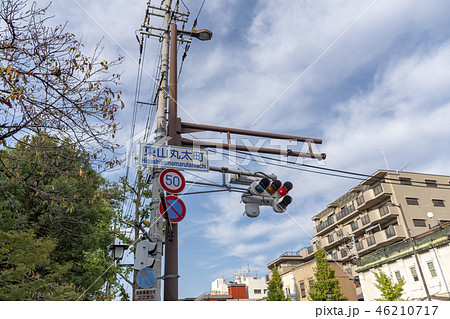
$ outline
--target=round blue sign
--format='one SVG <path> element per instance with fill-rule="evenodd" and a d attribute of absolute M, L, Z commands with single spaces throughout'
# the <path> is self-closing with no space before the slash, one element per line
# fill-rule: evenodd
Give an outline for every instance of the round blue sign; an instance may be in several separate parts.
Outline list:
<path fill-rule="evenodd" d="M 169 218 L 172 223 L 177 223 L 183 219 L 185 217 L 186 213 L 186 208 L 184 202 L 179 198 L 175 196 L 169 195 L 170 196 L 166 196 L 167 210 Z M 160 202 L 159 209 L 162 216 L 165 217 L 165 212 L 163 208 L 162 202 Z"/>
<path fill-rule="evenodd" d="M 157 280 L 154 272 L 153 269 L 149 268 L 145 268 L 140 270 L 138 274 L 136 279 L 138 284 L 141 288 L 147 289 L 151 288 L 155 285 L 156 281 Z"/>

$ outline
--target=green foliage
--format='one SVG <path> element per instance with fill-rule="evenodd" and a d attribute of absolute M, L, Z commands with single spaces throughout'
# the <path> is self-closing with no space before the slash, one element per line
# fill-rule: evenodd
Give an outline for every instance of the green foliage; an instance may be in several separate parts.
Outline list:
<path fill-rule="evenodd" d="M 315 256 L 317 267 L 315 271 L 315 280 L 313 284 L 308 292 L 309 298 L 314 301 L 327 301 L 346 300 L 346 296 L 341 292 L 340 288 L 340 284 L 337 278 L 335 278 L 335 271 L 328 266 L 328 264 L 325 251 L 323 249 L 319 248 L 316 253 Z M 328 298 L 328 294 L 331 294 L 331 298 Z"/>
<path fill-rule="evenodd" d="M 116 185 L 110 185 L 96 172 L 91 168 L 87 155 L 69 145 L 50 136 L 22 138 L 15 146 L 1 152 L 0 160 L 16 174 L 10 177 L 0 174 L 0 230 L 5 232 L 30 230 L 39 238 L 48 238 L 54 240 L 55 246 L 49 257 L 51 266 L 70 264 L 70 268 L 60 276 L 58 283 L 67 282 L 75 284 L 77 292 L 81 293 L 88 288 L 85 298 L 97 298 L 104 294 L 101 289 L 107 280 L 117 284 L 115 277 L 117 267 L 109 267 L 112 263 L 107 247 L 113 242 L 114 236 L 111 232 L 111 225 L 115 217 L 115 208 L 118 204 L 120 191 Z M 43 154 L 36 151 L 35 145 L 47 148 L 44 160 L 39 158 Z M 16 176 L 20 176 L 28 182 L 24 186 Z M 34 188 L 25 186 L 29 184 L 39 186 Z M 48 170 L 49 165 L 53 170 Z M 104 274 L 105 269 L 110 269 Z"/>
<path fill-rule="evenodd" d="M 268 285 L 268 295 L 267 300 L 270 301 L 285 301 L 289 300 L 285 295 L 283 291 L 283 283 L 280 276 L 278 271 L 277 270 L 275 266 L 272 271 L 272 277 Z"/>
<path fill-rule="evenodd" d="M 379 289 L 381 293 L 382 298 L 376 299 L 374 300 L 381 301 L 405 301 L 401 297 L 403 293 L 403 287 L 405 283 L 403 277 L 398 283 L 394 283 L 391 277 L 386 275 L 381 269 L 377 272 L 373 272 L 376 278 L 376 282 L 375 287 Z"/>
<path fill-rule="evenodd" d="M 63 265 L 51 263 L 50 255 L 54 250 L 56 246 L 56 241 L 52 239 L 42 238 L 37 239 L 32 231 L 13 231 L 5 232 L 0 229 L 0 300 L 76 300 L 77 294 L 73 285 L 60 280 L 69 270 L 71 266 L 69 263 Z"/>

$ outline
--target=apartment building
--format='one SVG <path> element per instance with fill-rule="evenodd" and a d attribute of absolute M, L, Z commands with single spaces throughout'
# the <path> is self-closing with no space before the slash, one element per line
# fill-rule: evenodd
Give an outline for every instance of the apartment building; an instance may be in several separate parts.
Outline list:
<path fill-rule="evenodd" d="M 268 265 L 269 269 L 277 267 L 281 275 L 289 269 L 314 259 L 314 255 L 318 247 L 322 247 L 328 254 L 328 258 L 340 262 L 344 271 L 355 284 L 355 288 L 360 300 L 362 296 L 355 264 L 358 259 L 382 248 L 390 246 L 407 238 L 407 227 L 411 232 L 412 236 L 418 235 L 433 225 L 450 221 L 450 177 L 446 176 L 384 170 L 379 170 L 330 204 L 322 211 L 311 219 L 315 222 L 314 232 L 315 236 L 311 239 L 311 245 L 292 254 L 287 252 Z M 433 216 L 431 220 L 428 216 L 430 211 Z"/>

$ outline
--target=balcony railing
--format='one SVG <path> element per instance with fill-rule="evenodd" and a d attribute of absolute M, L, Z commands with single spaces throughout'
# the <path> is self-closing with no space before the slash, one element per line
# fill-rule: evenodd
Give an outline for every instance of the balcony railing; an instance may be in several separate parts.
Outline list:
<path fill-rule="evenodd" d="M 370 223 L 370 219 L 369 215 L 366 215 L 362 217 L 361 220 L 363 226 L 369 223 Z"/>
<path fill-rule="evenodd" d="M 391 226 L 385 229 L 385 233 L 387 238 L 390 238 L 396 235 L 396 232 L 394 227 Z"/>
<path fill-rule="evenodd" d="M 336 221 L 338 221 L 342 219 L 346 216 L 350 214 L 355 211 L 355 207 L 353 203 L 348 206 L 344 207 L 341 211 L 336 214 Z"/>
<path fill-rule="evenodd" d="M 362 241 L 358 241 L 360 242 L 356 242 L 356 247 L 357 251 L 363 250 L 364 249 L 364 245 Z"/>
<path fill-rule="evenodd" d="M 367 236 L 366 241 L 368 246 L 371 246 L 376 244 L 376 241 L 374 236 L 373 235 L 368 237 Z"/>
<path fill-rule="evenodd" d="M 318 233 L 324 229 L 334 224 L 334 218 L 333 216 L 329 218 L 324 222 L 320 223 L 316 228 L 316 233 Z"/>

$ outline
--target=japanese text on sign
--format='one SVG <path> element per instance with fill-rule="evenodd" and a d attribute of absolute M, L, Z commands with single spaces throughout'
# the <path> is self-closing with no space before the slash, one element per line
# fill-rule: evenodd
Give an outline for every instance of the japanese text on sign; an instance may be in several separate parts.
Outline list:
<path fill-rule="evenodd" d="M 139 165 L 147 167 L 171 168 L 201 171 L 209 171 L 208 156 L 207 151 L 203 150 L 184 147 L 149 144 L 141 144 L 140 148 Z"/>

